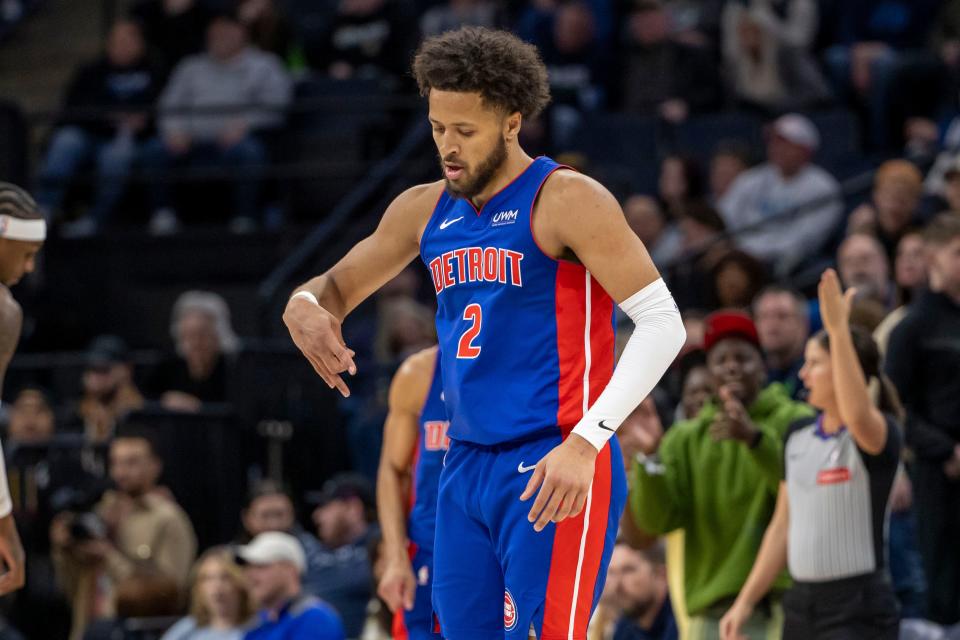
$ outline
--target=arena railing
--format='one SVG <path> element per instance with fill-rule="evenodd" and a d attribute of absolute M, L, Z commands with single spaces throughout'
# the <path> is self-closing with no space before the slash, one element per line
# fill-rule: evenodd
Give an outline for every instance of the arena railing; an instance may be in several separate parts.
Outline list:
<path fill-rule="evenodd" d="M 155 119 L 164 116 L 238 115 L 253 111 L 276 114 L 284 118 L 284 123 L 263 132 L 269 134 L 293 134 L 297 128 L 291 125 L 298 117 L 316 114 L 349 114 L 371 109 L 370 96 L 356 95 L 338 96 L 321 96 L 299 99 L 285 106 L 259 103 L 212 105 L 186 109 L 147 107 L 138 110 L 148 114 Z M 345 163 L 341 160 L 320 159 L 294 162 L 275 162 L 241 171 L 235 169 L 214 167 L 202 168 L 174 168 L 161 174 L 138 170 L 128 178 L 134 182 L 159 181 L 175 183 L 205 182 L 210 180 L 231 179 L 237 180 L 255 176 L 265 179 L 281 179 L 310 178 L 318 175 L 337 178 L 354 177 L 355 172 L 344 171 Z M 94 124 L 106 120 L 112 111 L 99 106 L 63 109 L 39 110 L 24 114 L 26 126 L 31 130 L 56 127 L 59 123 Z M 398 95 L 377 95 L 376 108 L 387 114 L 406 114 L 422 108 L 422 101 L 417 97 Z M 89 172 L 71 177 L 71 182 L 93 184 L 96 176 Z"/>
<path fill-rule="evenodd" d="M 303 272 L 307 266 L 315 261 L 318 255 L 345 226 L 349 224 L 374 195 L 381 192 L 384 186 L 395 180 L 401 167 L 415 155 L 421 153 L 430 138 L 430 128 L 426 120 L 418 114 L 409 123 L 406 132 L 391 154 L 373 166 L 364 180 L 360 183 L 330 211 L 324 220 L 317 224 L 314 228 L 283 262 L 278 265 L 263 281 L 258 289 L 261 311 L 261 329 L 266 335 L 274 321 L 270 314 L 275 309 L 278 297 L 290 284 L 293 278 Z"/>

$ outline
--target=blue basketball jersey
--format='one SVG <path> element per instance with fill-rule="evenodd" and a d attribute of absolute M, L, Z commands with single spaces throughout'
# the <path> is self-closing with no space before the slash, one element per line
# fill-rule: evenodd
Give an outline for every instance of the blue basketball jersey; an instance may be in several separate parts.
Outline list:
<path fill-rule="evenodd" d="M 412 473 L 411 506 L 408 521 L 408 538 L 420 549 L 428 551 L 433 550 L 439 477 L 443 466 L 443 458 L 449 446 L 447 413 L 444 405 L 441 375 L 440 356 L 438 352 L 431 385 L 419 418 L 420 428 Z"/>
<path fill-rule="evenodd" d="M 562 167 L 550 158 L 539 157 L 478 211 L 469 201 L 442 193 L 421 238 L 420 255 L 430 271 L 438 302 L 436 321 L 442 364 L 443 385 L 450 424 L 449 435 L 455 440 L 490 445 L 545 435 L 567 434 L 609 381 L 614 361 L 613 301 L 582 265 L 553 259 L 538 248 L 532 232 L 532 211 L 540 189 L 550 174 Z"/>

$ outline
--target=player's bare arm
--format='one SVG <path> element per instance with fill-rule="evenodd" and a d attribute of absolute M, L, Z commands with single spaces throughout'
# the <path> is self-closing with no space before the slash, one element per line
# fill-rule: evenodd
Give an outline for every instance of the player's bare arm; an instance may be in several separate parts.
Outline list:
<path fill-rule="evenodd" d="M 8 513 L 0 519 L 0 558 L 5 566 L 5 573 L 0 574 L 0 596 L 21 588 L 25 580 L 25 553 L 18 535 L 12 513 Z M 20 336 L 22 325 L 22 310 L 6 287 L 0 286 L 0 389 L 8 366 L 13 356 Z M 6 470 L 0 464 L 0 468 L 4 474 Z"/>
<path fill-rule="evenodd" d="M 436 346 L 409 356 L 395 374 L 389 391 L 388 412 L 384 427 L 384 436 L 377 480 L 377 498 L 378 514 L 383 540 L 386 568 L 378 586 L 378 593 L 394 613 L 402 607 L 410 611 L 413 607 L 416 584 L 407 548 L 406 499 L 412 481 L 411 470 L 416 449 L 419 426 L 418 422 L 423 401 L 429 392 L 436 360 Z"/>
<path fill-rule="evenodd" d="M 23 314 L 19 304 L 5 286 L 0 286 L 0 387 L 2 387 L 7 368 L 15 352 L 21 334 Z"/>
<path fill-rule="evenodd" d="M 557 171 L 545 183 L 534 212 L 533 231 L 539 245 L 554 258 L 574 261 L 583 264 L 617 303 L 621 303 L 628 297 L 654 281 L 660 276 L 644 245 L 628 225 L 619 204 L 612 194 L 598 182 L 582 174 L 571 171 Z"/>
<path fill-rule="evenodd" d="M 596 457 L 605 440 L 653 387 L 682 345 L 683 333 L 679 315 L 644 245 L 628 226 L 617 200 L 595 180 L 569 171 L 558 171 L 548 180 L 536 205 L 533 223 L 534 236 L 545 252 L 557 259 L 571 260 L 581 263 L 610 295 L 632 318 L 657 316 L 655 331 L 643 339 L 645 343 L 666 338 L 656 361 L 663 364 L 660 370 L 653 370 L 640 381 L 627 379 L 634 372 L 617 370 L 607 389 L 594 405 L 617 409 L 613 415 L 602 414 L 599 420 L 592 420 L 589 412 L 566 440 L 539 463 L 521 499 L 528 500 L 542 483 L 528 517 L 538 531 L 551 521 L 557 522 L 576 515 L 583 509 L 592 482 Z M 583 437 L 589 432 L 596 433 L 598 429 L 609 431 L 598 439 Z M 640 314 L 629 312 L 625 304 L 641 309 Z M 670 303 L 666 313 L 662 313 L 665 301 Z M 631 341 L 641 337 L 635 334 Z"/>
<path fill-rule="evenodd" d="M 360 242 L 342 259 L 328 271 L 299 287 L 289 301 L 282 317 L 294 342 L 330 388 L 336 388 L 346 397 L 350 391 L 339 374 L 344 372 L 355 373 L 354 354 L 345 344 L 341 332 L 342 319 L 366 298 L 401 271 L 418 253 L 419 238 L 430 216 L 442 187 L 442 183 L 415 186 L 401 194 L 391 203 L 374 233 Z M 302 292 L 312 295 L 316 302 L 308 296 L 296 295 Z"/>

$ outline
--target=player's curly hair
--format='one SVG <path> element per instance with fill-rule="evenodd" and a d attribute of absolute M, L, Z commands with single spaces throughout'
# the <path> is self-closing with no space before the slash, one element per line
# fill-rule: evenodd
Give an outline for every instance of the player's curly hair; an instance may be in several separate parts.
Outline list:
<path fill-rule="evenodd" d="M 478 92 L 486 103 L 507 113 L 520 112 L 523 118 L 532 118 L 538 115 L 550 101 L 547 70 L 536 48 L 509 32 L 478 27 L 465 27 L 424 40 L 414 58 L 413 72 L 422 96 L 428 96 L 431 89 L 461 92 Z"/>

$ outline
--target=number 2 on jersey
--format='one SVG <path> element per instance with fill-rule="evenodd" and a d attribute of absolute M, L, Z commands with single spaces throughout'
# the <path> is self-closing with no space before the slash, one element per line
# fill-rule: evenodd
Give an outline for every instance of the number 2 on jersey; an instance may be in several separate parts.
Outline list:
<path fill-rule="evenodd" d="M 480 305 L 476 303 L 471 303 L 465 309 L 463 315 L 463 319 L 472 323 L 462 335 L 459 341 L 457 354 L 457 358 L 470 359 L 476 358 L 481 353 L 481 347 L 473 344 L 473 342 L 480 333 L 482 325 L 482 309 Z"/>

